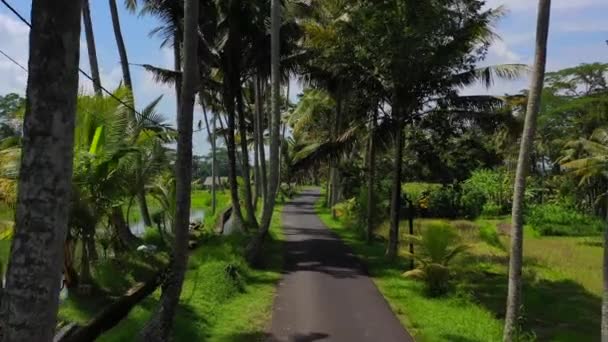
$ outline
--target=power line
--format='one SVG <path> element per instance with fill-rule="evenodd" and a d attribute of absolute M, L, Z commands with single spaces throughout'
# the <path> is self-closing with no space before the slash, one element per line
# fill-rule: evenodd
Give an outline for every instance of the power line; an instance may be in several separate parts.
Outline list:
<path fill-rule="evenodd" d="M 7 58 L 9 60 L 22 69 L 27 73 L 28 71 L 25 67 L 18 62 L 10 56 L 0 49 L 0 54 L 1 54 Z"/>
<path fill-rule="evenodd" d="M 116 96 L 111 92 L 102 86 L 100 85 L 101 90 L 111 97 L 130 110 L 141 118 L 143 118 L 155 124 L 160 124 L 148 118 L 146 118 L 132 106 Z M 25 24 L 31 29 L 32 27 L 31 23 L 29 22 L 14 8 L 5 0 L 0 0 L 10 11 L 14 14 Z M 95 82 L 93 78 L 80 68 L 79 67 L 79 72 L 88 79 L 93 82 Z M 11 58 L 6 55 L 7 54 L 1 53 L 18 65 L 27 72 L 27 70 L 18 63 Z"/>

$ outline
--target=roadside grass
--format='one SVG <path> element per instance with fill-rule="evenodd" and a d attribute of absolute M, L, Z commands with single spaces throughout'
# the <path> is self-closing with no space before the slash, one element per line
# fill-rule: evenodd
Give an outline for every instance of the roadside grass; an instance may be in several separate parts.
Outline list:
<path fill-rule="evenodd" d="M 338 220 L 332 219 L 330 211 L 321 205 L 322 200 L 317 206 L 317 212 L 324 223 L 344 239 L 366 263 L 369 273 L 402 322 L 419 341 L 500 341 L 502 331 L 507 289 L 508 253 L 508 237 L 497 234 L 509 219 L 504 217 L 471 221 L 458 220 L 449 222 L 461 231 L 461 235 L 472 247 L 467 254 L 454 260 L 452 292 L 445 298 L 429 298 L 425 296 L 422 284 L 402 277 L 401 273 L 407 269 L 407 262 L 402 256 L 395 262 L 389 264 L 384 257 L 388 226 L 383 224 L 377 231 L 377 240 L 367 246 L 357 229 L 346 227 Z M 599 340 L 600 324 L 602 280 L 601 266 L 603 249 L 599 237 L 541 237 L 526 227 L 524 247 L 524 273 L 522 331 L 521 340 L 556 341 L 586 341 Z M 431 223 L 441 221 L 436 219 L 416 219 L 415 230 L 419 231 Z M 407 222 L 402 222 L 401 235 L 407 234 Z M 404 252 L 407 246 L 404 242 L 401 247 Z"/>
<path fill-rule="evenodd" d="M 264 337 L 264 327 L 270 317 L 276 282 L 280 279 L 283 260 L 282 245 L 283 240 L 281 218 L 282 205 L 275 208 L 270 237 L 266 245 L 267 250 L 263 269 L 253 269 L 248 266 L 243 256 L 243 250 L 247 240 L 247 236 L 237 235 L 226 237 L 216 236 L 212 238 L 191 255 L 173 331 L 173 339 L 177 341 L 213 341 L 232 342 L 257 340 Z M 138 333 L 150 317 L 157 306 L 160 298 L 160 289 L 137 305 L 123 321 L 101 337 L 98 341 L 127 341 L 134 340 Z"/>
<path fill-rule="evenodd" d="M 67 322 L 76 322 L 80 324 L 84 324 L 95 316 L 102 307 L 110 303 L 114 298 L 123 294 L 138 282 L 144 282 L 148 280 L 169 263 L 168 254 L 161 245 L 159 252 L 151 255 L 132 251 L 124 252 L 114 257 L 104 258 L 103 251 L 99 247 L 100 260 L 92 265 L 93 282 L 99 287 L 94 296 L 86 296 L 75 293 L 70 293 L 66 300 L 61 303 L 59 313 L 59 320 Z M 212 231 L 216 221 L 221 213 L 229 204 L 229 196 L 227 192 L 217 192 L 217 210 L 215 215 L 205 215 L 204 223 L 205 231 Z M 192 209 L 197 210 L 203 210 L 210 213 L 211 199 L 211 194 L 203 191 L 193 191 L 192 196 Z M 4 252 L 3 247 L 5 242 L 10 249 L 10 241 L 0 241 L 0 253 Z M 80 248 L 78 245 L 75 254 L 79 261 Z M 134 211 L 139 215 L 139 208 Z M 8 249 L 5 254 L 8 256 Z M 150 229 L 155 233 L 155 229 Z"/>

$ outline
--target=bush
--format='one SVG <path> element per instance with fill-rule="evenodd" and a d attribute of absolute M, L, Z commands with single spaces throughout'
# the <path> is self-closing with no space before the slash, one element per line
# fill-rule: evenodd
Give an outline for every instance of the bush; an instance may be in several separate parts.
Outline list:
<path fill-rule="evenodd" d="M 560 204 L 544 204 L 532 206 L 528 211 L 526 217 L 527 223 L 538 233 L 545 236 L 586 236 L 600 234 L 603 228 L 603 222 L 599 219 L 583 214 L 570 207 Z"/>
<path fill-rule="evenodd" d="M 513 191 L 513 179 L 512 175 L 502 169 L 494 170 L 483 169 L 474 171 L 469 179 L 463 182 L 462 188 L 464 196 L 470 193 L 475 193 L 475 197 L 479 200 L 479 195 L 483 196 L 484 200 L 479 207 L 484 207 L 483 214 L 491 216 L 498 216 L 507 213 L 509 209 Z M 489 206 L 486 209 L 485 205 Z"/>
<path fill-rule="evenodd" d="M 461 243 L 461 240 L 457 232 L 453 227 L 446 223 L 435 223 L 428 226 L 423 231 L 420 236 L 407 236 L 408 240 L 418 245 L 417 253 L 409 256 L 418 261 L 418 268 L 404 273 L 405 277 L 424 280 L 429 294 L 434 297 L 447 293 L 449 286 L 450 273 L 449 264 L 453 258 L 462 253 L 468 249 L 467 245 Z"/>
<path fill-rule="evenodd" d="M 482 215 L 488 217 L 495 217 L 500 216 L 505 213 L 505 212 L 502 206 L 490 202 L 483 204 L 482 211 Z"/>
<path fill-rule="evenodd" d="M 422 198 L 419 201 L 419 209 L 422 216 L 438 218 L 462 218 L 473 219 L 479 216 L 481 212 L 481 208 L 485 200 L 484 195 L 480 192 L 470 191 L 466 193 L 457 185 L 439 187 L 433 187 L 422 194 Z"/>
<path fill-rule="evenodd" d="M 351 198 L 351 199 L 341 202 L 335 205 L 334 208 L 336 215 L 344 224 L 344 225 L 349 227 L 356 226 L 358 222 L 357 203 L 356 198 Z"/>
<path fill-rule="evenodd" d="M 461 198 L 461 215 L 466 218 L 473 219 L 479 217 L 482 213 L 484 205 L 486 202 L 486 198 L 483 192 L 479 191 L 475 189 L 472 189 L 468 191 L 463 191 Z"/>
<path fill-rule="evenodd" d="M 147 227 L 144 232 L 142 238 L 145 243 L 159 247 L 160 247 L 164 245 L 164 241 L 158 229 L 159 228 Z"/>

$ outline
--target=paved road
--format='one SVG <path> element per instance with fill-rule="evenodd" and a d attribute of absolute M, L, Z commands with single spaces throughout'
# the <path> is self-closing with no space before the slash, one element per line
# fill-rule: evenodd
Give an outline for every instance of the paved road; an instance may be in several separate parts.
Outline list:
<path fill-rule="evenodd" d="M 412 337 L 407 333 L 371 280 L 366 276 L 360 263 L 342 241 L 324 226 L 315 213 L 314 204 L 320 196 L 317 190 L 308 190 L 285 207 L 283 214 L 286 242 L 286 267 L 284 277 L 280 283 L 274 305 L 272 323 L 269 340 L 284 342 L 336 341 L 343 342 L 380 342 L 413 341 Z"/>

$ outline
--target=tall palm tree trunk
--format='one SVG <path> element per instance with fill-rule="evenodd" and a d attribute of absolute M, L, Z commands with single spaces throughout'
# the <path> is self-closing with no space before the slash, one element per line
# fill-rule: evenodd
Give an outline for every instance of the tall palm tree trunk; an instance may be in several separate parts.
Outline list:
<path fill-rule="evenodd" d="M 19 173 L 17 207 L 15 217 L 15 228 L 6 278 L 6 287 L 1 298 L 0 327 L 0 341 L 52 341 L 56 326 L 60 287 L 72 186 L 74 131 L 76 106 L 78 90 L 78 70 L 80 55 L 80 29 L 81 1 L 65 0 L 48 1 L 34 0 L 32 4 L 32 26 L 29 44 L 29 68 L 26 107 L 24 120 L 21 164 Z"/>
<path fill-rule="evenodd" d="M 129 61 L 122 33 L 116 0 L 109 0 L 109 4 L 115 38 L 117 45 L 120 58 L 124 84 L 131 91 L 131 95 L 134 99 L 132 80 L 129 65 Z M 152 222 L 147 204 L 146 196 L 144 187 L 142 184 L 137 194 L 137 200 L 140 210 L 142 219 L 145 225 L 149 227 L 152 226 Z M 131 110 L 131 121 L 135 123 L 135 112 Z M 132 104 L 134 107 L 134 100 Z"/>
<path fill-rule="evenodd" d="M 244 219 L 242 213 L 238 191 L 238 186 L 236 164 L 237 166 L 236 155 L 236 149 L 235 128 L 236 124 L 235 120 L 234 101 L 234 97 L 230 96 L 225 96 L 227 115 L 227 137 L 226 141 L 228 158 L 228 176 L 231 199 L 233 220 L 236 226 L 244 228 Z"/>
<path fill-rule="evenodd" d="M 256 74 L 254 82 L 255 111 L 257 126 L 255 133 L 258 144 L 256 152 L 259 156 L 260 167 L 262 196 L 265 200 L 267 196 L 268 183 L 267 180 L 266 159 L 265 155 L 264 132 L 263 107 L 263 98 L 261 88 L 261 78 Z"/>
<path fill-rule="evenodd" d="M 400 209 L 401 207 L 401 189 L 402 167 L 403 143 L 403 131 L 404 125 L 400 105 L 395 105 L 395 111 L 397 111 L 395 133 L 395 151 L 393 165 L 393 181 L 391 202 L 389 238 L 387 256 L 389 259 L 393 259 L 398 255 L 399 237 Z"/>
<path fill-rule="evenodd" d="M 261 223 L 261 228 L 258 234 L 249 244 L 246 251 L 247 259 L 250 264 L 256 263 L 269 230 L 276 200 L 276 193 L 279 181 L 279 146 L 281 117 L 280 116 L 280 42 L 281 12 L 281 0 L 272 0 L 271 7 L 271 109 L 270 132 L 270 165 L 267 196 L 265 199 Z"/>
<path fill-rule="evenodd" d="M 90 10 L 89 0 L 83 0 L 82 5 L 82 13 L 84 28 L 87 44 L 87 49 L 89 61 L 90 65 L 91 75 L 93 79 L 93 85 L 94 91 L 97 96 L 102 96 L 102 91 L 100 75 L 97 56 L 95 40 L 94 35 L 94 31 L 92 26 L 92 22 Z"/>
<path fill-rule="evenodd" d="M 120 58 L 123 76 L 123 80 L 126 87 L 132 90 L 132 81 L 129 66 L 129 62 L 123 37 L 120 22 L 120 20 L 117 7 L 116 0 L 109 0 L 109 4 L 114 33 Z"/>
<path fill-rule="evenodd" d="M 168 341 L 174 316 L 178 306 L 188 259 L 188 236 L 191 201 L 192 155 L 193 113 L 194 103 L 199 76 L 197 64 L 199 4 L 199 0 L 185 0 L 184 47 L 184 74 L 182 82 L 181 103 L 182 107 L 177 118 L 178 129 L 177 148 L 177 159 L 175 168 L 176 178 L 176 208 L 174 224 L 175 238 L 170 274 L 164 284 L 160 302 L 153 316 L 141 332 L 139 339 L 149 341 Z"/>
<path fill-rule="evenodd" d="M 330 206 L 333 218 L 335 219 L 337 216 L 334 207 L 340 200 L 340 173 L 338 168 L 340 160 L 337 159 L 331 163 L 330 172 L 330 179 L 331 183 L 330 188 Z M 338 89 L 336 103 L 336 109 L 334 125 L 333 132 L 333 140 L 337 139 L 341 129 L 342 113 L 342 96 L 341 91 L 342 90 Z"/>
<path fill-rule="evenodd" d="M 376 125 L 377 115 L 377 111 L 374 111 L 372 121 L 370 127 L 370 135 L 368 144 L 368 178 L 367 201 L 367 227 L 366 234 L 367 242 L 369 243 L 373 240 L 374 217 L 374 210 L 375 206 L 373 205 L 374 201 L 374 192 L 375 174 L 376 152 L 374 137 Z"/>
<path fill-rule="evenodd" d="M 209 140 L 211 145 L 212 153 L 211 179 L 212 181 L 211 189 L 212 201 L 212 214 L 215 214 L 216 210 L 217 201 L 216 194 L 216 157 L 215 134 L 216 129 L 215 124 L 215 114 L 213 114 L 213 126 L 211 130 L 209 123 L 208 116 L 205 104 L 203 91 L 201 88 L 199 91 L 199 99 L 202 109 Z"/>
<path fill-rule="evenodd" d="M 544 82 L 546 64 L 547 44 L 550 19 L 551 0 L 539 0 L 538 17 L 536 39 L 536 52 L 526 116 L 524 125 L 515 180 L 512 213 L 511 247 L 509 267 L 508 292 L 503 340 L 509 342 L 517 339 L 517 322 L 520 310 L 521 299 L 523 245 L 523 220 L 524 198 L 526 179 L 530 166 L 530 156 L 536 129 L 536 125 Z"/>
<path fill-rule="evenodd" d="M 258 227 L 258 223 L 255 214 L 255 209 L 253 205 L 253 201 L 251 182 L 251 178 L 249 158 L 249 153 L 247 141 L 247 131 L 244 108 L 242 90 L 239 83 L 238 89 L 239 88 L 237 95 L 237 106 L 239 125 L 242 165 L 242 174 L 245 197 L 244 199 L 247 218 L 247 223 L 256 230 Z"/>

